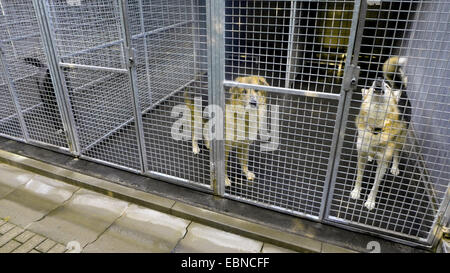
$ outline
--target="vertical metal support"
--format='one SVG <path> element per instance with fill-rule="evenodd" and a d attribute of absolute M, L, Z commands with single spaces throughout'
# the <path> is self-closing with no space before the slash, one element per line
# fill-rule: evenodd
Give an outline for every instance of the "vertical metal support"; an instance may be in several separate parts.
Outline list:
<path fill-rule="evenodd" d="M 56 98 L 64 129 L 68 143 L 70 152 L 77 156 L 80 156 L 80 147 L 79 140 L 75 126 L 75 121 L 71 105 L 64 74 L 59 65 L 60 62 L 56 52 L 56 48 L 54 44 L 55 38 L 51 29 L 47 8 L 43 0 L 33 0 L 33 5 L 37 17 L 45 52 L 48 62 L 48 68 L 51 76 Z"/>
<path fill-rule="evenodd" d="M 223 83 L 224 82 L 225 52 L 224 23 L 225 25 L 225 1 L 207 1 L 207 11 L 208 33 L 209 37 L 208 42 L 208 77 L 209 99 L 209 105 L 213 105 L 220 108 L 225 115 L 225 95 Z M 210 154 L 211 162 L 213 190 L 215 195 L 223 196 L 225 192 L 225 145 L 224 136 L 211 140 L 211 150 Z M 224 126 L 225 118 L 224 114 L 222 124 Z M 212 114 L 210 111 L 210 117 Z M 210 110 L 213 108 L 209 107 Z"/>
<path fill-rule="evenodd" d="M 447 190 L 444 197 L 442 202 L 440 205 L 435 218 L 432 225 L 432 230 L 430 231 L 426 240 L 426 242 L 430 245 L 434 247 L 439 243 L 439 241 L 442 237 L 442 231 L 445 226 L 449 223 L 450 219 L 450 186 L 447 186 Z"/>
<path fill-rule="evenodd" d="M 152 95 L 150 77 L 149 61 L 147 39 L 147 35 L 143 35 L 142 40 L 143 38 L 144 54 L 146 72 L 147 82 L 149 101 L 150 105 L 148 106 L 152 105 Z M 139 4 L 141 31 L 143 33 L 145 33 L 144 17 L 143 12 L 143 4 L 142 0 L 139 0 L 138 4 Z"/>
<path fill-rule="evenodd" d="M 197 50 L 198 50 L 197 46 L 198 32 L 197 34 L 198 28 L 198 22 L 196 14 L 194 11 L 195 7 L 196 7 L 194 3 L 195 1 L 196 0 L 191 0 L 191 18 L 192 22 L 191 25 L 192 33 L 191 33 L 193 45 L 194 72 L 194 76 L 196 76 L 198 72 L 197 66 L 199 62 L 198 63 L 197 56 Z"/>
<path fill-rule="evenodd" d="M 134 50 L 132 47 L 132 43 L 130 30 L 128 16 L 128 8 L 126 0 L 118 0 L 119 8 L 123 39 L 124 56 L 127 67 L 131 90 L 131 99 L 133 107 L 135 120 L 135 127 L 138 146 L 139 157 L 141 160 L 141 172 L 144 173 L 148 170 L 147 165 L 147 160 L 144 139 L 142 116 L 139 101 L 139 92 L 137 84 L 138 79 L 136 71 L 136 65 L 135 61 Z"/>
<path fill-rule="evenodd" d="M 365 16 L 367 8 L 367 0 L 358 0 L 354 2 L 352 22 L 347 50 L 347 56 L 345 66 L 343 83 L 341 87 L 339 104 L 337 109 L 336 126 L 334 130 L 334 136 L 332 143 L 330 156 L 331 160 L 330 164 L 328 165 L 325 189 L 328 189 L 328 194 L 324 193 L 324 197 L 328 197 L 322 201 L 319 219 L 323 219 L 324 215 L 328 215 L 331 206 L 334 188 L 334 182 L 337 176 L 340 160 L 341 151 L 343 146 L 346 127 L 345 125 L 347 121 L 353 90 L 356 87 L 359 70 L 357 66 L 360 47 L 362 36 L 362 32 L 364 28 Z M 351 79 L 348 81 L 345 79 Z M 356 82 L 352 81 L 354 79 Z"/>
<path fill-rule="evenodd" d="M 1 43 L 0 44 L 0 63 L 1 67 L 4 72 L 5 76 L 5 80 L 7 81 L 9 91 L 10 91 L 11 98 L 13 101 L 14 106 L 17 113 L 18 118 L 23 136 L 24 141 L 28 143 L 29 137 L 28 132 L 26 126 L 23 116 L 20 104 L 19 104 L 17 91 L 13 80 L 10 76 L 6 58 L 5 58 Z"/>
<path fill-rule="evenodd" d="M 297 1 L 291 1 L 290 13 L 289 30 L 288 45 L 287 60 L 286 69 L 285 84 L 285 88 L 289 88 L 290 86 L 290 81 L 292 66 L 293 46 L 294 42 L 295 24 L 296 15 L 297 7 L 296 9 L 297 3 Z"/>

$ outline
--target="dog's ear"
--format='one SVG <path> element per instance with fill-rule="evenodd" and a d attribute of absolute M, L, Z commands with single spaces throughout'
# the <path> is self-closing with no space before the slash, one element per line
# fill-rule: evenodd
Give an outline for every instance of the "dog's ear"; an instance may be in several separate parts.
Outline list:
<path fill-rule="evenodd" d="M 270 86 L 267 82 L 265 78 L 261 77 L 258 77 L 258 83 L 261 85 Z"/>
<path fill-rule="evenodd" d="M 235 100 L 239 99 L 240 89 L 239 87 L 233 87 L 229 89 L 229 91 L 231 95 L 231 99 L 232 101 Z"/>

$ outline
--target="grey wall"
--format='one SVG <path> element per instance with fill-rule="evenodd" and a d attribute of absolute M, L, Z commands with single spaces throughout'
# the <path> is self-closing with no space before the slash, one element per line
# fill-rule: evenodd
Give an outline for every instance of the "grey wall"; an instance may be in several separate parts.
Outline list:
<path fill-rule="evenodd" d="M 406 73 L 408 77 L 408 95 L 412 104 L 412 123 L 428 169 L 433 183 L 441 198 L 449 183 L 449 159 L 450 137 L 449 130 L 450 108 L 449 104 L 450 100 L 450 66 L 449 62 L 450 56 L 449 34 L 450 20 L 449 15 L 450 1 L 446 0 L 427 1 L 419 8 L 414 21 L 411 26 L 411 31 L 408 36 L 408 42 L 404 45 L 402 54 L 409 57 Z"/>

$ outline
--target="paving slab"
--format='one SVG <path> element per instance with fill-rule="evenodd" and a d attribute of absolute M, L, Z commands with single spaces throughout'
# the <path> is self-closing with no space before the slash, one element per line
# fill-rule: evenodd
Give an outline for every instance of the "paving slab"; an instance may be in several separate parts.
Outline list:
<path fill-rule="evenodd" d="M 5 253 L 9 253 L 18 248 L 21 244 L 19 242 L 12 240 L 5 244 L 4 246 L 0 247 L 0 254 Z"/>
<path fill-rule="evenodd" d="M 295 251 L 288 249 L 273 245 L 268 243 L 264 243 L 264 244 L 263 248 L 261 252 L 264 253 L 296 253 Z"/>
<path fill-rule="evenodd" d="M 82 248 L 97 239 L 116 219 L 120 217 L 127 207 L 129 203 L 83 189 L 81 189 L 74 194 L 70 200 L 50 213 L 43 219 L 30 225 L 28 229 L 32 231 L 43 235 L 65 245 L 72 241 L 78 242 Z"/>
<path fill-rule="evenodd" d="M 251 239 L 238 235 L 193 222 L 188 227 L 188 231 L 185 237 L 178 244 L 174 252 L 181 253 L 257 253 L 261 251 L 263 244 L 262 242 Z"/>
<path fill-rule="evenodd" d="M 0 237 L 0 247 L 1 247 L 20 234 L 25 230 L 17 226 L 10 230 L 6 233 L 1 236 Z"/>
<path fill-rule="evenodd" d="M 46 177 L 38 175 L 35 175 L 26 183 L 17 188 L 5 197 L 0 200 L 0 217 L 9 219 L 12 223 L 20 226 L 25 227 L 31 223 L 38 220 L 68 200 L 78 188 L 74 186 Z"/>
<path fill-rule="evenodd" d="M 9 165 L 4 164 L 0 164 L 0 198 L 4 197 L 15 190 L 18 187 L 28 182 L 31 178 L 35 176 L 35 174 Z"/>
<path fill-rule="evenodd" d="M 154 210 L 132 204 L 128 207 L 122 217 L 121 217 L 93 243 L 84 248 L 83 252 L 134 252 L 157 253 L 167 253 L 172 251 L 175 247 L 180 239 L 185 235 L 187 226 L 189 225 L 190 221 Z"/>

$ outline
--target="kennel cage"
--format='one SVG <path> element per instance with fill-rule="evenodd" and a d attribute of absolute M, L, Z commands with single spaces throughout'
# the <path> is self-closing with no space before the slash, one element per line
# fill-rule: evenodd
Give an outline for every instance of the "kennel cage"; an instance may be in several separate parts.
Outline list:
<path fill-rule="evenodd" d="M 241 0 L 208 1 L 202 0 L 23 0 L 19 1 L 1 0 L 0 135 L 72 154 L 86 159 L 259 206 L 351 229 L 367 232 L 412 244 L 431 245 L 449 201 L 448 170 L 448 82 L 448 31 L 449 4 L 444 1 L 368 1 L 331 0 L 327 1 Z M 395 177 L 387 171 L 380 187 L 375 210 L 368 211 L 363 205 L 377 168 L 374 162 L 366 165 L 361 200 L 352 200 L 350 195 L 357 172 L 357 158 L 355 120 L 361 105 L 361 88 L 366 88 L 380 75 L 383 61 L 394 55 L 407 56 L 407 91 L 411 104 L 411 119 L 407 140 L 401 154 L 400 174 Z M 228 90 L 233 87 L 248 87 L 266 91 L 266 128 L 246 151 L 219 139 L 212 141 L 210 151 L 200 139 L 200 154 L 193 154 L 191 140 L 173 137 L 173 124 L 185 117 L 185 96 L 201 99 L 200 115 L 211 121 L 215 115 L 207 105 L 217 105 L 222 109 L 231 102 Z M 39 58 L 49 70 L 57 109 L 46 109 L 39 82 L 47 71 L 26 64 L 25 57 Z M 238 76 L 260 75 L 266 79 L 269 86 L 246 85 L 235 81 Z M 250 182 L 242 171 L 240 159 L 248 153 L 248 168 L 256 175 Z M 225 175 L 232 181 L 231 187 L 225 187 Z M 64 130 L 55 130 L 54 123 L 61 124 Z M 224 153 L 230 150 L 227 160 Z"/>

